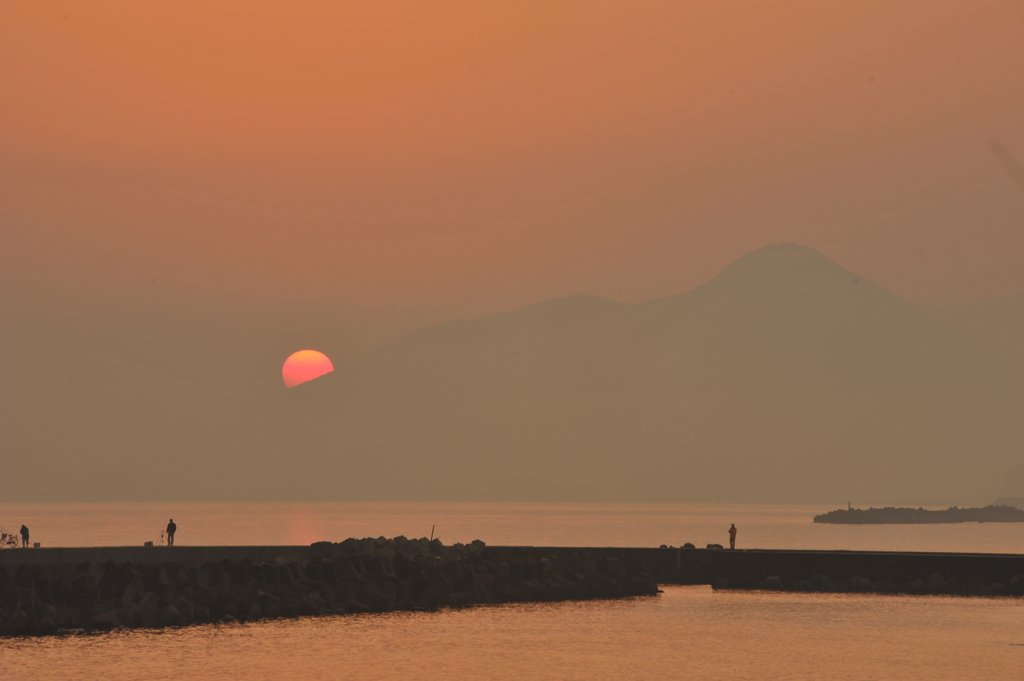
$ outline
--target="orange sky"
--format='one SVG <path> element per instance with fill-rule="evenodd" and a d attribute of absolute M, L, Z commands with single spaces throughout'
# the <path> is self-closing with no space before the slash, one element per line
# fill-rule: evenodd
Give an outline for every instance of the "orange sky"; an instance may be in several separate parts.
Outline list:
<path fill-rule="evenodd" d="M 2 282 L 9 293 L 42 305 L 72 294 L 95 304 L 146 298 L 158 286 L 168 306 L 210 296 L 243 304 L 330 308 L 397 329 L 457 316 L 475 316 L 578 291 L 624 300 L 641 300 L 692 288 L 747 251 L 778 240 L 805 243 L 914 301 L 978 300 L 1024 290 L 1024 198 L 986 145 L 995 137 L 1024 162 L 1024 3 L 1013 0 L 963 2 L 514 2 L 164 2 L 88 2 L 11 2 L 0 5 L 0 204 Z"/>

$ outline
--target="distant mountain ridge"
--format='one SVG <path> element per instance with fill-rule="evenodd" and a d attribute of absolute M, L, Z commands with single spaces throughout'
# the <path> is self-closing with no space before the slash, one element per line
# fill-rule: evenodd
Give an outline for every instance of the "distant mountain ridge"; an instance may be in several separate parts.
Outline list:
<path fill-rule="evenodd" d="M 475 320 L 455 320 L 414 331 L 309 383 L 285 390 L 276 363 L 293 331 L 231 319 L 187 325 L 159 318 L 69 317 L 52 331 L 36 321 L 0 326 L 7 381 L 0 406 L 6 471 L 21 484 L 7 490 L 11 500 L 313 500 L 721 502 L 864 503 L 904 505 L 980 505 L 1020 490 L 1005 477 L 1024 462 L 1024 382 L 1021 364 L 804 245 L 776 244 L 745 255 L 700 287 L 666 298 L 631 305 L 578 294 Z"/>
<path fill-rule="evenodd" d="M 334 373 L 331 403 L 339 454 L 362 481 L 343 492 L 374 498 L 667 501 L 684 500 L 769 501 L 843 499 L 989 499 L 1001 473 L 1021 457 L 1021 376 L 974 342 L 903 299 L 804 246 L 782 244 L 764 247 L 736 261 L 711 281 L 688 292 L 640 304 L 623 304 L 581 295 L 543 302 L 507 314 L 441 324 L 411 333 Z M 365 482 L 385 470 L 387 483 Z"/>

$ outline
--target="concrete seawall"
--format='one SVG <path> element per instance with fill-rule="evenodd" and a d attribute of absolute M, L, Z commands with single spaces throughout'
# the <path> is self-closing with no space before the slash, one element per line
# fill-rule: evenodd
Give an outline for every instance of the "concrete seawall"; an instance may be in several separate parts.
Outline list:
<path fill-rule="evenodd" d="M 595 555 L 611 556 L 621 560 L 629 572 L 651 574 L 659 584 L 705 584 L 720 588 L 797 590 L 802 591 L 868 591 L 884 593 L 942 593 L 968 595 L 1024 595 L 1024 554 L 995 554 L 782 550 L 657 549 L 653 548 L 593 548 Z M 570 548 L 546 549 L 560 553 L 575 550 Z"/>
<path fill-rule="evenodd" d="M 208 562 L 251 560 L 255 562 L 273 562 L 277 560 L 307 560 L 314 555 L 310 546 L 168 546 L 140 547 L 85 547 L 9 549 L 0 550 L 0 568 L 24 565 L 44 565 L 77 564 L 88 562 L 102 564 L 112 561 L 116 563 L 130 562 L 137 565 L 171 562 L 182 564 L 202 564 Z"/>
<path fill-rule="evenodd" d="M 649 573 L 661 584 L 723 584 L 727 579 L 731 588 L 758 588 L 767 577 L 775 576 L 786 582 L 809 580 L 816 575 L 826 575 L 840 583 L 856 577 L 899 584 L 927 578 L 937 572 L 966 584 L 973 577 L 982 576 L 991 582 L 1008 584 L 1014 577 L 1024 573 L 1024 554 L 997 554 L 787 550 L 748 549 L 740 550 L 591 547 L 517 547 L 490 546 L 492 550 L 504 552 L 520 550 L 539 551 L 553 555 L 566 555 L 582 551 L 621 560 L 631 574 Z M 320 545 L 308 546 L 187 546 L 8 549 L 0 551 L 0 568 L 11 572 L 21 565 L 77 565 L 88 562 L 97 564 L 129 562 L 136 565 L 163 563 L 194 565 L 224 561 L 278 562 L 307 561 L 331 552 Z"/>
<path fill-rule="evenodd" d="M 996 595 L 1012 593 L 1020 596 L 1024 591 L 1024 554 L 974 554 L 906 552 L 778 551 L 712 551 L 710 582 L 719 588 L 769 588 L 811 591 L 867 591 L 913 593 L 944 593 L 970 595 Z"/>
<path fill-rule="evenodd" d="M 816 575 L 825 575 L 840 583 L 858 576 L 872 580 L 906 584 L 938 573 L 964 583 L 979 575 L 991 582 L 1008 584 L 1014 577 L 1024 573 L 1024 554 L 997 554 L 787 550 L 748 549 L 741 550 L 586 547 L 516 547 L 490 546 L 497 551 L 530 550 L 555 555 L 565 555 L 584 550 L 598 556 L 614 557 L 622 561 L 631 574 L 649 573 L 661 584 L 723 584 L 727 579 L 731 588 L 758 588 L 767 577 L 775 576 L 786 582 L 809 580 Z M 129 562 L 136 565 L 163 563 L 194 565 L 224 561 L 278 562 L 307 561 L 324 555 L 325 548 L 316 546 L 187 546 L 8 549 L 0 551 L 0 568 L 10 572 L 22 565 L 76 565 L 88 562 L 99 564 Z"/>

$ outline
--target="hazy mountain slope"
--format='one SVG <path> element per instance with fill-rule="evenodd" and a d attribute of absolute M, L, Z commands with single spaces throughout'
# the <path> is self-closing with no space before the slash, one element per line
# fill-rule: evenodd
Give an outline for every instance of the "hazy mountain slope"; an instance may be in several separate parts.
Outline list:
<path fill-rule="evenodd" d="M 336 423 L 338 468 L 352 470 L 353 481 L 338 483 L 342 495 L 433 498 L 829 500 L 872 498 L 952 499 L 991 493 L 1000 475 L 1021 453 L 1020 380 L 971 342 L 912 305 L 804 247 L 777 244 L 739 259 L 711 282 L 685 294 L 640 305 L 622 305 L 579 295 L 476 321 L 444 324 L 407 335 L 331 377 Z"/>
<path fill-rule="evenodd" d="M 981 301 L 943 305 L 928 305 L 923 308 L 938 319 L 966 336 L 1007 357 L 1024 363 L 1024 293 Z"/>

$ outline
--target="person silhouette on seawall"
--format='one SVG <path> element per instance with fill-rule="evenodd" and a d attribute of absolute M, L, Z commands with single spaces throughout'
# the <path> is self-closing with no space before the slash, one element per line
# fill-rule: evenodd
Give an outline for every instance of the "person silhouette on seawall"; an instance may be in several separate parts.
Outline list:
<path fill-rule="evenodd" d="M 29 543 L 29 530 L 26 525 L 23 524 L 20 529 L 22 544 L 22 548 L 28 547 Z"/>
<path fill-rule="evenodd" d="M 176 525 L 171 518 L 166 528 L 167 538 L 167 546 L 174 546 L 174 535 L 177 529 Z"/>
<path fill-rule="evenodd" d="M 730 549 L 735 549 L 735 546 L 737 530 L 735 524 L 731 524 L 729 531 L 730 540 Z"/>

